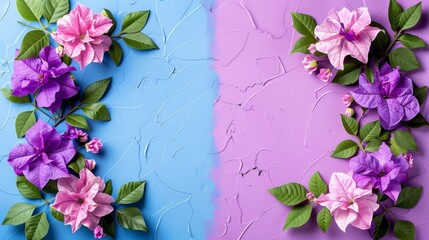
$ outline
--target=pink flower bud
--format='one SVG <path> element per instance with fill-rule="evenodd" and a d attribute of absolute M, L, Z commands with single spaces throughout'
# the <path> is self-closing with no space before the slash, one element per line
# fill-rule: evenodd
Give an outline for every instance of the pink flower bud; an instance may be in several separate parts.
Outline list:
<path fill-rule="evenodd" d="M 95 227 L 93 234 L 94 232 L 94 238 L 99 239 L 103 238 L 105 236 L 103 228 L 99 225 L 97 225 L 96 229 Z"/>
<path fill-rule="evenodd" d="M 94 170 L 96 166 L 96 161 L 93 159 L 85 159 L 85 167 L 90 170 Z"/>
<path fill-rule="evenodd" d="M 348 107 L 345 112 L 345 115 L 349 117 L 352 117 L 353 116 L 355 112 L 353 108 L 349 107 Z"/>
<path fill-rule="evenodd" d="M 347 107 L 350 107 L 352 102 L 354 101 L 353 97 L 349 94 L 345 94 L 342 98 L 342 100 L 343 104 Z"/>
<path fill-rule="evenodd" d="M 310 192 L 306 194 L 307 199 L 311 201 L 313 201 L 315 199 L 315 195 L 312 193 Z"/>
<path fill-rule="evenodd" d="M 310 74 L 311 74 L 315 71 L 316 71 L 318 66 L 318 62 L 309 55 L 307 55 L 302 62 L 306 71 Z"/>
<path fill-rule="evenodd" d="M 410 168 L 413 168 L 413 164 L 414 160 L 412 155 L 408 153 L 404 156 L 408 163 Z"/>
<path fill-rule="evenodd" d="M 79 131 L 77 133 L 79 142 L 84 143 L 86 143 L 88 140 L 88 134 L 85 132 L 81 130 L 77 130 Z"/>
<path fill-rule="evenodd" d="M 318 73 L 317 77 L 324 82 L 328 82 L 328 80 L 332 77 L 332 73 L 331 69 L 327 68 L 321 68 L 319 74 Z"/>
<path fill-rule="evenodd" d="M 308 49 L 311 54 L 313 54 L 317 51 L 316 46 L 315 44 L 310 44 L 308 48 Z"/>
<path fill-rule="evenodd" d="M 63 57 L 65 55 L 65 51 L 63 46 L 62 45 L 58 45 L 58 47 L 56 49 L 56 53 L 57 53 L 59 57 Z"/>
<path fill-rule="evenodd" d="M 93 154 L 99 153 L 102 148 L 103 145 L 100 139 L 98 138 L 93 138 L 92 140 L 85 144 L 86 151 L 88 152 L 95 153 Z"/>

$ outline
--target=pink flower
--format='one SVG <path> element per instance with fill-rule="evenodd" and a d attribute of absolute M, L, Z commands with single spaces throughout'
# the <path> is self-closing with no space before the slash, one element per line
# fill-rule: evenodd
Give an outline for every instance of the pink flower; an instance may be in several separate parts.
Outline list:
<path fill-rule="evenodd" d="M 350 107 L 348 107 L 347 109 L 346 107 L 345 115 L 349 117 L 352 117 L 355 113 L 354 109 Z"/>
<path fill-rule="evenodd" d="M 310 192 L 306 194 L 306 198 L 310 201 L 313 201 L 315 199 L 315 195 L 312 193 Z"/>
<path fill-rule="evenodd" d="M 103 228 L 99 225 L 98 225 L 93 232 L 94 234 L 94 238 L 99 239 L 103 238 L 105 236 Z"/>
<path fill-rule="evenodd" d="M 315 71 L 316 71 L 318 66 L 318 62 L 309 55 L 308 55 L 303 59 L 302 64 L 304 65 L 305 71 L 306 69 L 308 73 L 311 74 Z"/>
<path fill-rule="evenodd" d="M 102 178 L 94 176 L 92 172 L 85 168 L 80 171 L 80 179 L 72 175 L 67 178 L 60 178 L 57 183 L 59 192 L 57 193 L 55 201 L 52 207 L 63 214 L 64 214 L 64 221 L 66 225 L 71 225 L 73 233 L 83 225 L 94 231 L 99 223 L 100 218 L 112 212 L 113 208 L 110 204 L 115 201 L 111 196 L 103 192 L 105 188 L 105 184 Z"/>
<path fill-rule="evenodd" d="M 344 173 L 337 172 L 332 174 L 329 185 L 330 192 L 327 194 L 321 194 L 321 196 L 314 201 L 328 208 L 333 216 L 339 228 L 345 232 L 347 226 L 350 224 L 355 227 L 363 230 L 371 228 L 373 213 L 380 207 L 377 203 L 377 195 L 373 193 L 371 188 L 362 189 L 357 187 L 355 182 L 352 177 Z"/>
<path fill-rule="evenodd" d="M 78 130 L 77 133 L 79 142 L 84 143 L 88 141 L 88 134 L 85 132 L 81 130 Z"/>
<path fill-rule="evenodd" d="M 319 74 L 318 73 L 317 77 L 324 82 L 328 82 L 328 80 L 332 77 L 332 73 L 331 69 L 327 68 L 321 68 Z"/>
<path fill-rule="evenodd" d="M 78 62 L 82 69 L 92 62 L 102 63 L 104 52 L 109 50 L 109 48 L 112 42 L 110 37 L 105 35 L 113 25 L 112 20 L 100 14 L 95 14 L 87 7 L 78 3 L 76 8 L 71 11 L 70 13 L 59 19 L 57 23 L 58 29 L 52 35 L 55 41 L 64 46 L 64 50 L 67 55 Z"/>
<path fill-rule="evenodd" d="M 101 150 L 103 145 L 100 139 L 98 138 L 92 138 L 91 141 L 85 144 L 86 151 L 89 152 L 96 154 Z"/>
<path fill-rule="evenodd" d="M 310 44 L 308 48 L 308 49 L 311 54 L 313 54 L 317 51 L 316 46 L 315 44 Z"/>
<path fill-rule="evenodd" d="M 349 55 L 357 59 L 363 63 L 367 63 L 371 43 L 376 37 L 381 30 L 378 28 L 369 26 L 371 19 L 367 8 L 359 8 L 353 11 L 344 8 L 339 11 L 331 10 L 328 14 L 327 19 L 320 25 L 315 28 L 315 34 L 319 41 L 316 45 L 317 50 L 328 55 L 329 60 L 334 67 L 340 70 L 344 70 L 344 58 Z"/>
<path fill-rule="evenodd" d="M 342 98 L 342 99 L 343 104 L 347 107 L 350 107 L 352 102 L 354 101 L 353 96 L 352 98 L 351 94 L 346 93 Z"/>
<path fill-rule="evenodd" d="M 96 161 L 93 159 L 85 159 L 85 167 L 90 170 L 94 170 L 96 166 Z"/>
<path fill-rule="evenodd" d="M 412 155 L 408 153 L 404 156 L 408 163 L 410 168 L 412 168 L 414 164 L 414 160 Z"/>
<path fill-rule="evenodd" d="M 58 45 L 56 49 L 55 50 L 57 54 L 59 57 L 63 57 L 65 54 L 64 47 L 62 45 Z"/>

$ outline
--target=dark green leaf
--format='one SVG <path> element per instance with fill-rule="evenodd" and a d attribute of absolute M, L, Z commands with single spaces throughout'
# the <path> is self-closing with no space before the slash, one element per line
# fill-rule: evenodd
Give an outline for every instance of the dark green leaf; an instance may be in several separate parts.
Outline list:
<path fill-rule="evenodd" d="M 104 10 L 100 13 L 104 16 L 112 20 L 112 24 L 113 24 L 112 26 L 107 33 L 107 35 L 109 35 L 115 30 L 116 26 L 116 21 L 113 15 L 110 10 L 106 9 L 102 9 Z M 113 40 L 112 42 L 114 42 Z"/>
<path fill-rule="evenodd" d="M 365 73 L 366 78 L 372 83 L 374 83 L 374 73 L 372 68 L 371 67 L 367 67 L 369 68 L 366 68 Z"/>
<path fill-rule="evenodd" d="M 1 89 L 4 96 L 10 101 L 14 103 L 22 104 L 23 103 L 29 103 L 30 101 L 29 97 L 28 95 L 24 97 L 20 97 L 14 96 L 12 95 L 12 91 L 11 89 L 3 88 Z"/>
<path fill-rule="evenodd" d="M 17 137 L 20 138 L 26 135 L 27 130 L 31 128 L 36 122 L 36 117 L 34 113 L 34 111 L 25 111 L 27 112 L 21 112 L 17 117 L 15 126 Z"/>
<path fill-rule="evenodd" d="M 358 147 L 357 143 L 351 140 L 345 140 L 338 144 L 336 148 L 332 154 L 331 153 L 331 157 L 340 158 L 349 158 L 355 155 L 358 149 Z"/>
<path fill-rule="evenodd" d="M 36 186 L 31 183 L 23 176 L 21 176 L 17 175 L 16 184 L 19 191 L 23 197 L 30 199 L 42 199 L 42 197 L 40 191 Z"/>
<path fill-rule="evenodd" d="M 113 238 L 115 237 L 115 233 L 114 220 L 113 213 L 112 213 L 105 216 L 100 219 L 100 225 L 102 226 L 104 233 Z"/>
<path fill-rule="evenodd" d="M 98 102 L 105 94 L 108 87 L 112 79 L 112 77 L 97 81 L 88 86 L 85 90 L 83 94 L 81 103 L 85 104 L 94 103 Z"/>
<path fill-rule="evenodd" d="M 411 128 L 419 128 L 424 126 L 428 126 L 429 124 L 428 122 L 422 114 L 418 113 L 414 118 L 409 121 L 405 122 L 406 125 Z"/>
<path fill-rule="evenodd" d="M 2 224 L 3 225 L 19 225 L 25 223 L 31 216 L 37 206 L 38 205 L 23 203 L 17 203 L 10 208 Z"/>
<path fill-rule="evenodd" d="M 59 221 L 64 222 L 64 215 L 60 212 L 56 210 L 50 206 L 50 212 L 53 217 Z"/>
<path fill-rule="evenodd" d="M 29 240 L 40 240 L 44 238 L 47 234 L 49 230 L 49 223 L 47 220 L 45 212 L 43 212 L 38 214 L 31 217 L 25 224 L 25 231 L 26 239 Z"/>
<path fill-rule="evenodd" d="M 121 210 L 117 210 L 116 213 L 117 219 L 119 224 L 123 227 L 127 229 L 134 230 L 138 230 L 142 231 L 147 232 L 147 228 L 143 217 L 141 212 L 138 208 L 132 207 L 130 208 L 126 208 Z"/>
<path fill-rule="evenodd" d="M 390 141 L 390 149 L 392 153 L 396 156 L 400 155 L 401 154 L 405 155 L 407 152 L 408 151 L 404 149 L 399 146 L 396 142 L 395 138 L 391 138 Z"/>
<path fill-rule="evenodd" d="M 119 66 L 121 62 L 123 54 L 122 48 L 118 43 L 117 41 L 113 40 L 112 41 L 112 45 L 111 45 L 109 50 L 109 54 L 113 61 L 115 62 L 116 66 Z"/>
<path fill-rule="evenodd" d="M 394 67 L 395 67 L 399 66 L 401 71 L 408 71 L 415 70 L 420 68 L 420 65 L 416 57 L 412 51 L 406 48 L 398 48 L 394 50 L 388 55 L 388 56 L 390 64 Z"/>
<path fill-rule="evenodd" d="M 43 192 L 55 194 L 58 193 L 57 180 L 49 180 L 49 181 L 45 186 L 43 189 Z"/>
<path fill-rule="evenodd" d="M 345 64 L 344 66 L 344 70 L 340 71 L 338 71 L 333 80 L 334 83 L 337 83 L 343 85 L 349 85 L 353 84 L 357 82 L 360 74 L 361 74 L 361 68 L 359 65 L 351 64 Z"/>
<path fill-rule="evenodd" d="M 428 87 L 425 86 L 420 88 L 415 86 L 414 86 L 413 90 L 413 94 L 417 99 L 420 105 L 421 106 L 424 102 L 426 98 L 427 94 Z"/>
<path fill-rule="evenodd" d="M 423 188 L 424 187 L 421 186 L 417 187 L 406 187 L 402 189 L 398 197 L 395 207 L 401 208 L 410 209 L 416 206 L 420 199 L 422 192 Z"/>
<path fill-rule="evenodd" d="M 309 182 L 309 188 L 310 192 L 314 194 L 317 199 L 322 193 L 325 194 L 327 193 L 327 186 L 326 184 L 320 175 L 319 172 L 316 172 L 311 178 Z"/>
<path fill-rule="evenodd" d="M 314 37 L 306 36 L 302 36 L 304 37 L 299 38 L 294 45 L 293 49 L 292 49 L 291 53 L 294 53 L 299 52 L 308 54 L 310 53 L 308 49 L 309 45 L 312 44 L 316 43 L 316 41 Z"/>
<path fill-rule="evenodd" d="M 409 8 L 404 10 L 404 11 L 400 16 L 399 21 L 399 25 L 403 31 L 404 30 L 409 29 L 415 26 L 419 21 L 421 17 L 422 10 L 422 6 L 421 2 L 420 2 L 415 5 L 414 5 Z"/>
<path fill-rule="evenodd" d="M 70 6 L 69 1 L 70 0 L 44 0 L 43 3 L 43 14 L 49 23 L 53 23 L 57 22 L 60 18 L 67 14 L 68 14 Z"/>
<path fill-rule="evenodd" d="M 37 21 L 41 18 L 42 14 L 42 8 L 43 2 L 39 0 L 17 0 L 16 3 L 17 10 L 24 19 L 30 21 Z"/>
<path fill-rule="evenodd" d="M 49 41 L 48 34 L 47 34 L 40 30 L 34 30 L 29 32 L 24 36 L 22 43 L 21 44 L 21 45 L 18 56 L 17 55 L 16 60 L 20 60 L 24 59 L 38 56 L 39 53 L 42 48 L 48 45 L 49 45 Z"/>
<path fill-rule="evenodd" d="M 139 50 L 143 50 L 158 49 L 158 46 L 154 43 L 152 39 L 146 35 L 140 32 L 136 33 L 134 33 L 123 35 L 122 38 L 123 38 L 125 43 L 132 48 Z"/>
<path fill-rule="evenodd" d="M 147 22 L 150 12 L 151 11 L 138 11 L 127 14 L 124 18 L 124 19 L 122 23 L 122 28 L 121 33 L 136 33 L 141 31 L 145 26 Z"/>
<path fill-rule="evenodd" d="M 396 0 L 390 0 L 388 12 L 389 20 L 392 30 L 396 31 L 400 29 L 402 27 L 399 25 L 399 21 L 400 17 L 404 10 L 400 4 L 398 4 Z"/>
<path fill-rule="evenodd" d="M 371 140 L 370 140 L 365 149 L 368 152 L 374 152 L 378 151 L 382 143 L 382 141 L 378 139 L 373 139 Z"/>
<path fill-rule="evenodd" d="M 71 114 L 65 118 L 66 122 L 70 125 L 78 128 L 82 128 L 88 130 L 89 130 L 89 126 L 86 119 L 81 115 L 77 114 Z"/>
<path fill-rule="evenodd" d="M 94 103 L 86 105 L 83 107 L 82 108 L 83 111 L 86 116 L 94 120 L 109 121 L 111 120 L 109 111 L 107 109 L 105 105 L 99 102 L 98 103 Z"/>
<path fill-rule="evenodd" d="M 382 238 L 386 235 L 389 230 L 390 226 L 390 224 L 388 220 L 385 216 L 386 215 L 378 215 L 373 218 L 374 225 L 374 229 L 372 233 L 373 239 L 378 240 Z"/>
<path fill-rule="evenodd" d="M 360 131 L 360 138 L 362 142 L 368 142 L 373 139 L 378 139 L 379 136 L 381 132 L 381 128 L 380 123 L 377 119 L 377 121 L 370 122 L 363 126 Z"/>
<path fill-rule="evenodd" d="M 414 151 L 418 151 L 418 148 L 416 143 L 413 137 L 410 132 L 397 130 L 397 131 L 394 132 L 394 136 L 395 140 L 399 147 L 403 148 L 402 149 Z"/>
<path fill-rule="evenodd" d="M 112 195 L 113 189 L 112 185 L 112 181 L 111 179 L 107 181 L 105 185 L 105 188 L 103 192 L 107 194 Z"/>
<path fill-rule="evenodd" d="M 386 195 L 384 194 L 383 194 L 379 191 L 377 191 L 377 202 L 382 202 L 388 199 L 390 198 Z"/>
<path fill-rule="evenodd" d="M 77 152 L 73 158 L 67 166 L 71 169 L 76 173 L 79 174 L 81 170 L 85 167 L 85 158 L 81 153 Z"/>
<path fill-rule="evenodd" d="M 310 218 L 313 206 L 309 204 L 305 204 L 307 205 L 293 207 L 289 213 L 285 223 L 283 231 L 284 230 L 286 230 L 290 228 L 296 228 L 301 226 L 308 222 L 309 218 Z"/>
<path fill-rule="evenodd" d="M 322 230 L 325 234 L 328 229 L 332 221 L 332 217 L 330 211 L 325 207 L 324 206 L 318 214 L 317 217 L 317 223 L 321 230 Z"/>
<path fill-rule="evenodd" d="M 300 33 L 305 36 L 315 37 L 314 36 L 314 30 L 317 24 L 313 17 L 309 15 L 299 13 L 295 12 L 291 12 L 293 24 L 294 28 Z"/>
<path fill-rule="evenodd" d="M 414 240 L 415 238 L 415 227 L 413 223 L 409 221 L 401 220 L 396 220 L 395 222 L 394 231 L 394 236 L 401 240 Z"/>
<path fill-rule="evenodd" d="M 389 139 L 390 137 L 390 131 L 389 131 L 382 129 L 380 134 L 379 138 L 381 141 L 385 141 Z"/>
<path fill-rule="evenodd" d="M 341 118 L 343 126 L 347 133 L 351 134 L 352 135 L 357 135 L 358 131 L 358 125 L 357 121 L 354 118 L 346 116 L 346 115 L 341 114 Z"/>
<path fill-rule="evenodd" d="M 137 181 L 133 182 L 130 182 L 123 185 L 121 187 L 117 196 L 116 201 L 117 204 L 129 204 L 134 203 L 140 200 L 142 197 L 144 193 L 145 183 L 145 181 Z"/>
<path fill-rule="evenodd" d="M 408 49 L 425 48 L 429 46 L 420 38 L 414 35 L 408 34 L 403 34 L 399 39 L 405 47 L 410 48 Z"/>
<path fill-rule="evenodd" d="M 380 31 L 376 37 L 373 41 L 371 45 L 376 51 L 379 54 L 377 55 L 383 56 L 385 53 L 390 42 L 390 37 L 387 31 L 384 26 L 378 23 L 373 21 L 370 25 L 374 27 L 376 27 L 381 29 L 384 31 Z"/>
<path fill-rule="evenodd" d="M 307 200 L 306 194 L 308 193 L 304 186 L 300 184 L 296 183 L 291 183 L 270 189 L 269 192 L 276 197 L 276 199 L 285 205 L 290 206 L 292 206 L 301 203 L 306 200 Z"/>

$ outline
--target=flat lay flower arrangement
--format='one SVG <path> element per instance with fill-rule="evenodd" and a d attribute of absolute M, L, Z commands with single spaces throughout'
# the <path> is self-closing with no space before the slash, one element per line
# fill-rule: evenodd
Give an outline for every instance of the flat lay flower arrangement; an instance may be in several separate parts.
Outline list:
<path fill-rule="evenodd" d="M 415 239 L 415 227 L 413 223 L 399 218 L 391 211 L 396 208 L 411 209 L 417 205 L 423 190 L 423 186 L 408 186 L 408 169 L 413 167 L 413 155 L 409 152 L 418 151 L 418 147 L 409 129 L 427 126 L 428 122 L 420 113 L 420 108 L 426 98 L 427 87 L 419 87 L 407 76 L 406 72 L 419 69 L 420 65 L 412 50 L 429 47 L 422 39 L 406 32 L 419 22 L 422 12 L 422 2 L 405 9 L 395 0 L 391 0 L 388 9 L 390 27 L 394 34 L 392 38 L 386 28 L 372 20 L 367 8 L 331 10 L 324 22 L 318 25 L 312 16 L 299 13 L 292 13 L 293 27 L 303 36 L 299 38 L 292 49 L 292 53 L 299 52 L 307 54 L 302 62 L 306 71 L 310 74 L 316 74 L 321 81 L 351 86 L 350 92 L 345 94 L 342 100 L 347 109 L 340 118 L 346 132 L 356 140 L 345 140 L 338 144 L 330 157 L 349 160 L 350 173 L 333 172 L 327 185 L 317 171 L 311 178 L 307 187 L 297 183 L 290 183 L 269 190 L 283 205 L 292 206 L 284 226 L 285 230 L 302 226 L 309 221 L 313 210 L 320 209 L 317 214 L 317 224 L 324 233 L 328 230 L 333 218 L 340 229 L 345 232 L 349 225 L 362 230 L 367 230 L 373 239 L 382 239 L 390 230 L 399 239 Z M 370 111 L 377 113 L 379 120 L 364 124 L 360 121 Z M 355 109 L 360 111 L 359 118 L 355 117 Z"/>
<path fill-rule="evenodd" d="M 50 214 L 59 221 L 70 226 L 73 233 L 83 226 L 93 231 L 95 238 L 101 238 L 107 235 L 114 237 L 114 220 L 126 229 L 148 231 L 140 209 L 129 205 L 140 201 L 144 195 L 145 181 L 136 181 L 123 184 L 115 198 L 112 195 L 112 180 L 106 180 L 94 174 L 97 162 L 93 159 L 87 159 L 84 154 L 93 156 L 103 150 L 102 140 L 96 137 L 90 137 L 87 118 L 97 121 L 110 121 L 110 115 L 106 106 L 100 101 L 108 91 L 112 78 L 95 81 L 82 91 L 79 86 L 79 79 L 75 79 L 72 73 L 78 70 L 70 64 L 75 60 L 82 70 L 91 63 L 103 63 L 105 53 L 118 66 L 122 61 L 122 48 L 116 39 L 122 39 L 125 44 L 132 48 L 139 50 L 157 49 L 156 45 L 148 36 L 141 32 L 149 17 L 150 11 L 140 11 L 129 13 L 124 17 L 119 33 L 115 34 L 117 25 L 112 13 L 106 9 L 99 13 L 94 13 L 86 6 L 79 4 L 70 12 L 69 0 L 55 0 L 31 1 L 17 0 L 16 5 L 20 14 L 26 21 L 39 23 L 37 27 L 30 23 L 17 22 L 33 30 L 25 34 L 20 49 L 16 50 L 11 89 L 2 88 L 3 95 L 13 103 L 31 105 L 35 109 L 20 113 L 16 118 L 16 133 L 18 138 L 25 137 L 25 141 L 12 149 L 8 158 L 8 162 L 17 175 L 16 186 L 24 198 L 38 200 L 38 204 L 22 202 L 12 206 L 3 221 L 3 225 L 24 225 L 26 239 L 42 239 L 49 232 L 49 223 L 45 214 Z M 66 132 L 58 132 L 57 127 L 61 125 L 66 125 Z"/>

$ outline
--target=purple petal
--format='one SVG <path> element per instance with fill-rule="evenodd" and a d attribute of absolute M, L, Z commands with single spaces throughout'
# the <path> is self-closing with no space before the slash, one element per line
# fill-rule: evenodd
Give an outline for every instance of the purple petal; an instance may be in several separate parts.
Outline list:
<path fill-rule="evenodd" d="M 37 151 L 31 146 L 27 144 L 20 144 L 12 149 L 9 155 L 8 161 L 11 166 L 15 169 L 21 169 L 23 168 L 29 163 L 37 157 Z"/>
<path fill-rule="evenodd" d="M 79 87 L 76 86 L 73 80 L 70 75 L 66 74 L 63 75 L 55 79 L 60 86 L 60 90 L 56 96 L 62 99 L 67 99 L 74 96 L 75 95 L 79 92 Z"/>
<path fill-rule="evenodd" d="M 380 116 L 380 122 L 383 128 L 387 130 L 391 130 L 394 129 L 404 116 L 404 108 L 399 103 L 396 99 L 384 99 L 380 101 L 378 107 L 377 105 L 377 110 Z"/>
<path fill-rule="evenodd" d="M 42 59 L 44 67 L 46 67 L 43 69 L 49 69 L 54 67 L 58 67 L 63 64 L 63 63 L 53 47 L 51 46 L 46 46 L 39 52 L 39 56 L 41 60 Z"/>
<path fill-rule="evenodd" d="M 57 131 L 51 126 L 43 121 L 42 120 L 38 120 L 34 126 L 27 131 L 26 135 L 26 139 L 29 144 L 41 150 L 46 150 L 48 151 L 52 149 L 56 149 L 60 146 L 61 142 L 61 138 Z"/>
<path fill-rule="evenodd" d="M 412 81 L 410 78 L 402 76 L 401 79 L 401 80 L 394 90 L 389 94 L 389 97 L 392 98 L 396 98 L 400 96 L 411 94 L 413 93 L 413 88 Z"/>
<path fill-rule="evenodd" d="M 40 189 L 42 189 L 48 182 L 52 175 L 51 168 L 47 165 L 45 164 L 41 161 L 33 161 L 35 162 L 31 163 L 28 170 L 23 171 L 25 177 L 32 183 Z"/>
<path fill-rule="evenodd" d="M 56 163 L 57 165 L 61 165 L 66 166 L 72 159 L 76 153 L 76 150 L 73 144 L 73 141 L 68 139 L 63 138 L 60 142 L 61 145 L 56 148 L 55 150 L 48 153 L 49 157 L 54 160 L 52 164 Z"/>
<path fill-rule="evenodd" d="M 351 92 L 352 95 L 356 102 L 361 106 L 368 108 L 376 108 L 379 104 L 382 99 L 382 98 L 379 85 L 376 83 L 373 84 L 369 82 L 364 74 L 361 74 L 359 78 L 359 87 Z"/>
<path fill-rule="evenodd" d="M 14 70 L 11 81 L 12 83 L 12 94 L 15 96 L 24 96 L 35 93 L 38 88 L 43 84 L 40 80 L 40 68 L 42 64 L 40 58 L 30 58 L 22 60 L 16 60 L 14 63 Z"/>
<path fill-rule="evenodd" d="M 404 121 L 408 121 L 415 117 L 419 112 L 420 110 L 420 106 L 418 100 L 411 94 L 407 94 L 409 95 L 402 96 L 397 98 L 397 100 L 404 108 L 404 115 L 403 119 Z"/>
<path fill-rule="evenodd" d="M 50 107 L 53 102 L 55 102 L 56 99 L 55 98 L 56 93 L 60 91 L 60 86 L 57 82 L 53 81 L 50 81 L 41 87 L 39 92 L 36 97 L 38 107 Z"/>
<path fill-rule="evenodd" d="M 401 190 L 401 186 L 400 183 L 393 181 L 391 181 L 389 187 L 384 191 L 381 192 L 386 195 L 396 203 L 398 197 Z"/>
<path fill-rule="evenodd" d="M 386 167 L 386 163 L 391 162 L 393 156 L 389 147 L 383 142 L 379 149 L 379 151 L 372 153 L 372 157 L 373 155 L 379 162 L 382 168 Z"/>

